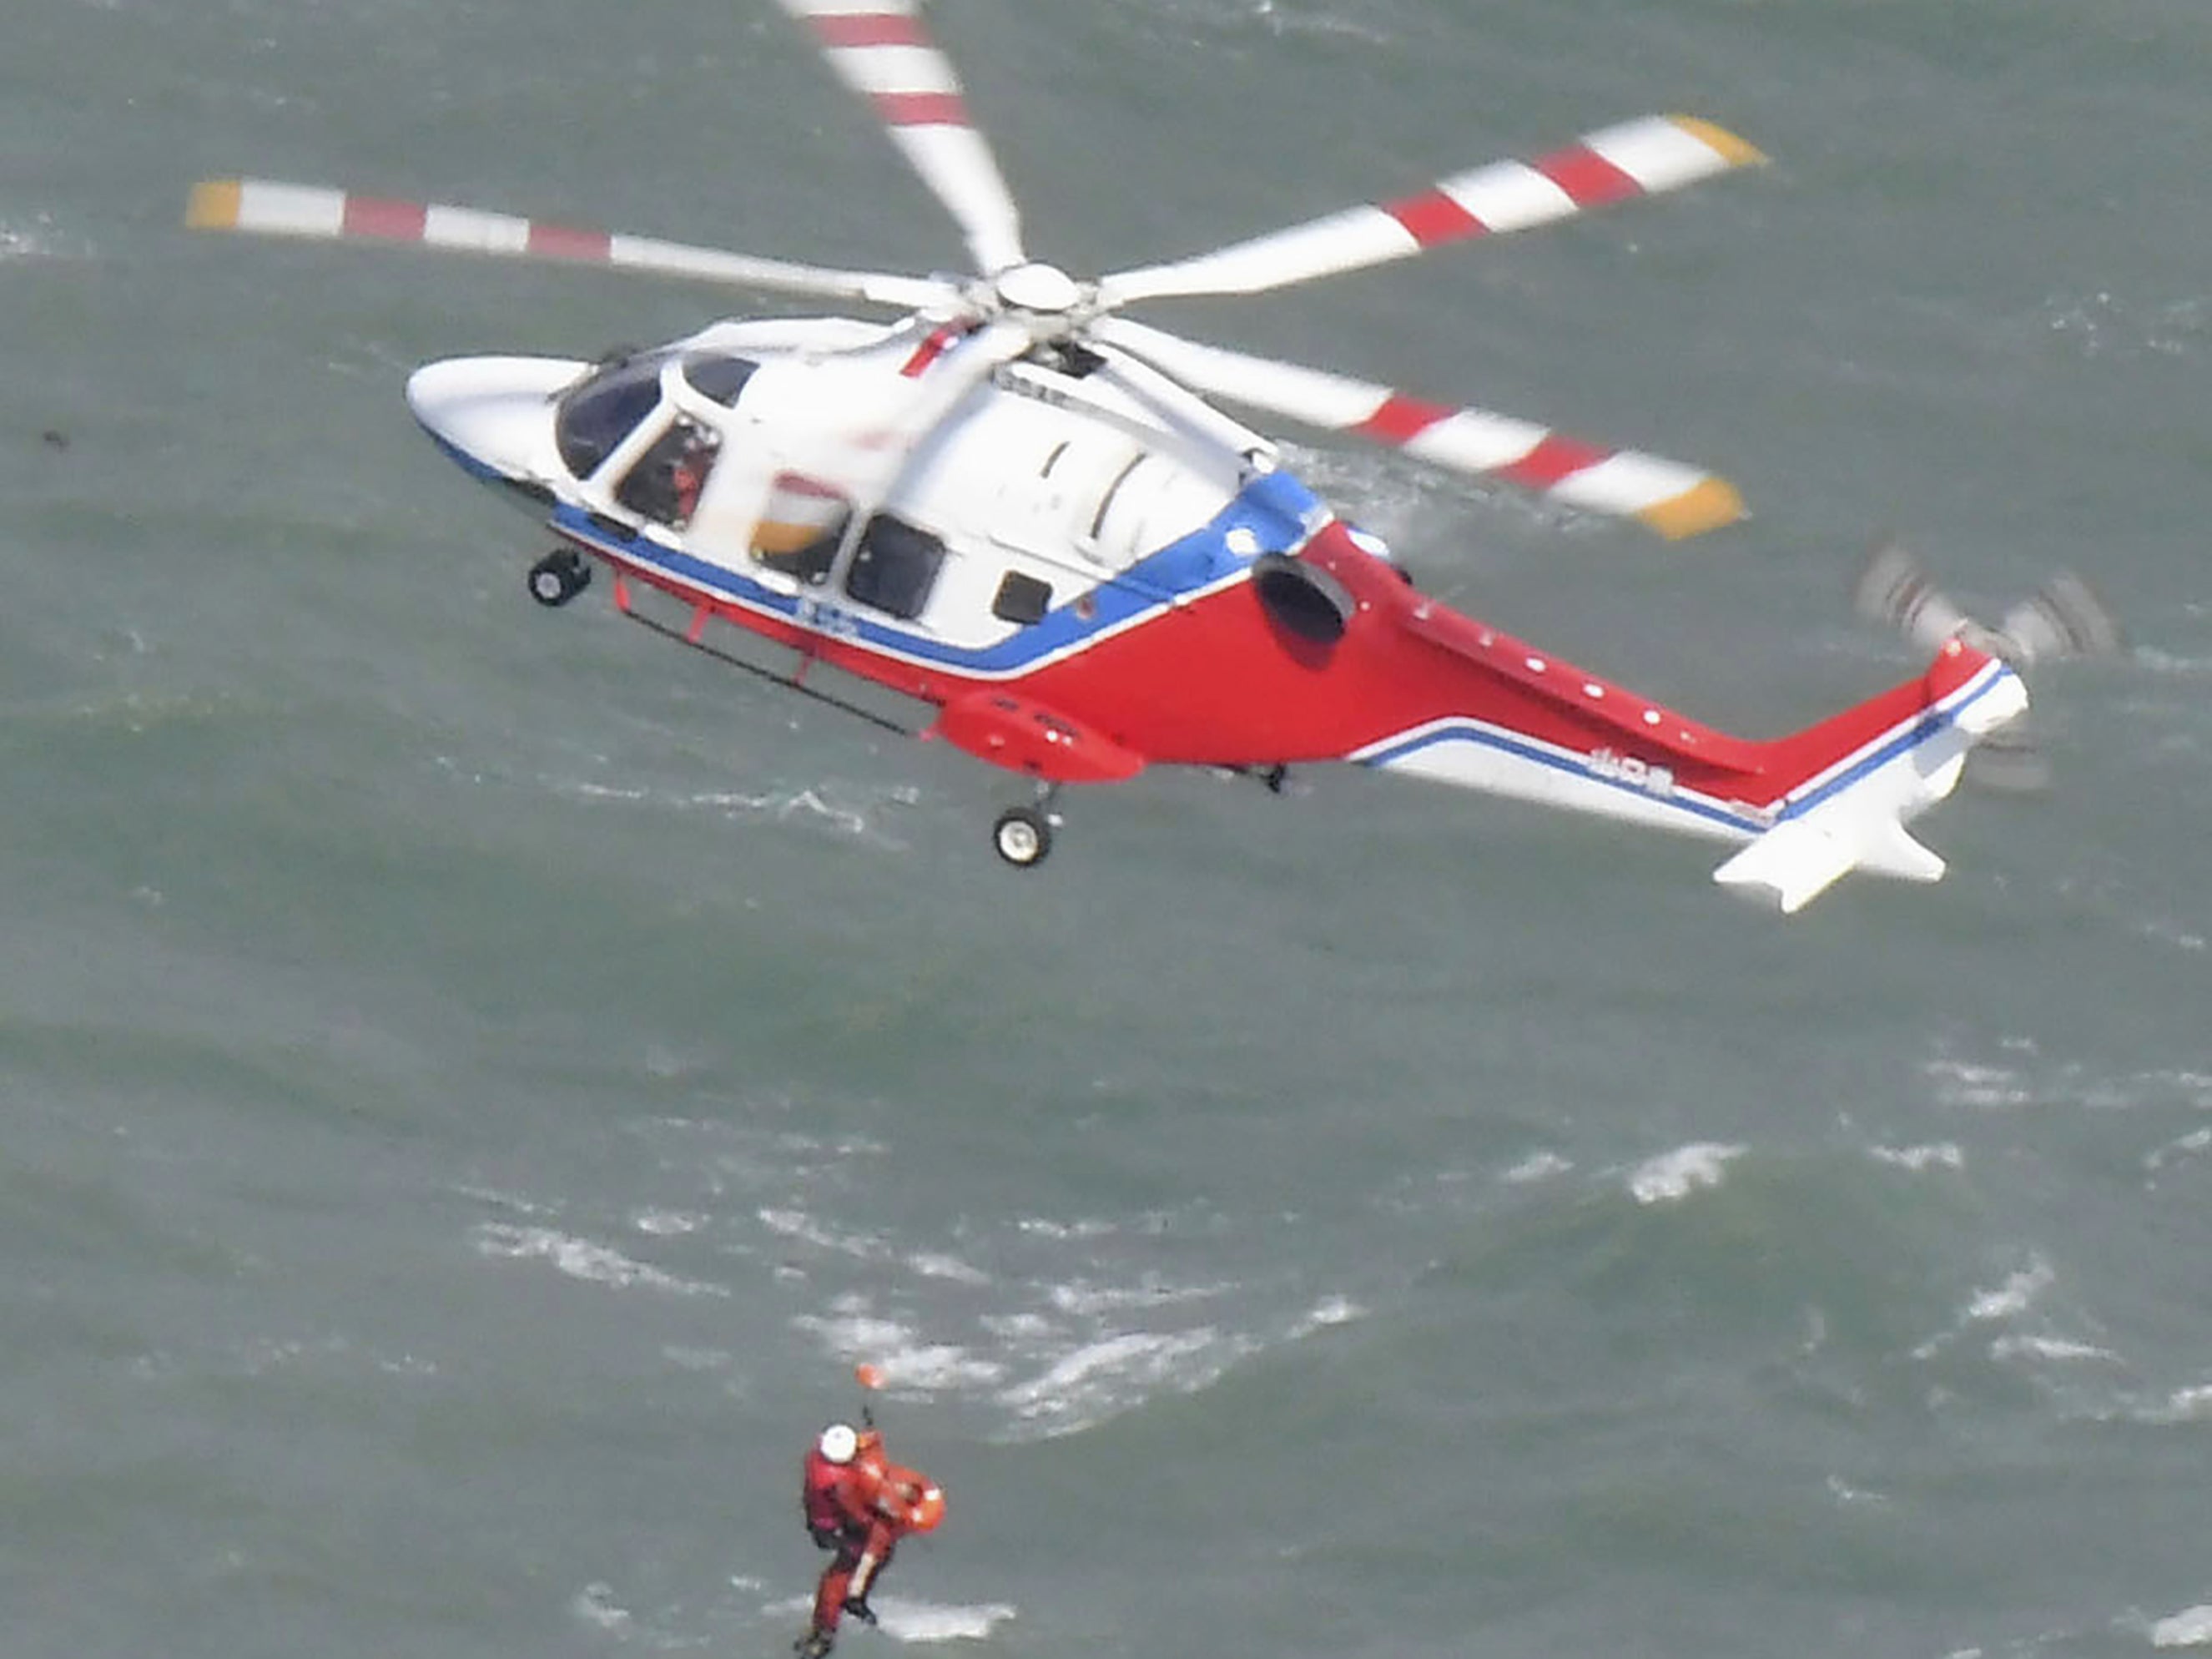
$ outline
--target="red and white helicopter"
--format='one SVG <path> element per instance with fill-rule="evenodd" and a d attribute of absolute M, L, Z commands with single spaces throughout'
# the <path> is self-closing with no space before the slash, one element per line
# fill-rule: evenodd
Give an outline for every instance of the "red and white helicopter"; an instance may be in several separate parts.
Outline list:
<path fill-rule="evenodd" d="M 1338 760 L 1741 845 L 1714 873 L 1719 883 L 1793 912 L 1850 869 L 1932 882 L 1945 867 L 1904 825 L 1954 787 L 1969 748 L 2026 708 L 2023 684 L 1991 641 L 1948 632 L 1925 672 L 1797 734 L 1765 742 L 1725 735 L 1418 592 L 1377 541 L 1343 520 L 1280 464 L 1277 446 L 1206 401 L 1209 397 L 1538 489 L 1572 506 L 1631 515 L 1671 536 L 1729 521 L 1742 508 L 1724 481 L 1651 455 L 1583 446 L 1536 425 L 1193 342 L 1121 314 L 1152 298 L 1252 294 L 1683 185 L 1760 158 L 1748 144 L 1709 123 L 1668 115 L 1611 126 L 1540 159 L 1480 167 L 1400 200 L 1358 207 L 1197 256 L 1083 281 L 1027 255 L 1013 199 L 913 0 L 784 0 L 958 223 L 979 274 L 967 278 L 840 270 L 485 213 L 252 179 L 205 182 L 192 191 L 190 224 L 297 237 L 398 240 L 483 254 L 592 263 L 899 311 L 889 324 L 830 317 L 719 322 L 659 348 L 602 362 L 479 356 L 428 364 L 406 386 L 416 417 L 465 470 L 546 514 L 562 545 L 529 570 L 529 591 L 545 605 L 567 604 L 606 565 L 618 608 L 663 633 L 904 732 L 939 738 L 1032 781 L 1036 798 L 997 818 L 994 845 L 1010 864 L 1033 866 L 1050 850 L 1057 791 L 1170 763 L 1249 771 L 1279 787 L 1286 766 Z"/>

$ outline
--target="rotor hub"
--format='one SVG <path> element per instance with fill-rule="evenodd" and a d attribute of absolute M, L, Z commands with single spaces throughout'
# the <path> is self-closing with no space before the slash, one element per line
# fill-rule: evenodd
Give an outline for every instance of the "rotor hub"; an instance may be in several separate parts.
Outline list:
<path fill-rule="evenodd" d="M 1060 315 L 1073 310 L 1083 296 L 1079 285 L 1059 268 L 1046 263 L 1031 262 L 1015 265 L 998 274 L 994 280 L 994 293 L 1001 304 L 1009 308 L 1042 315 Z"/>

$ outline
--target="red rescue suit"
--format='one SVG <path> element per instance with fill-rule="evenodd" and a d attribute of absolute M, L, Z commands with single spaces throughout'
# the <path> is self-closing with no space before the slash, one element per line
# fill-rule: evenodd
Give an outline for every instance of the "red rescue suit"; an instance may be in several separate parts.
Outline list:
<path fill-rule="evenodd" d="M 807 1528 L 817 1547 L 835 1552 L 819 1580 L 813 1611 L 812 1633 L 833 1637 L 848 1602 L 865 1607 L 866 1594 L 890 1560 L 898 1540 L 910 1532 L 927 1532 L 941 1519 L 944 1505 L 942 1491 L 915 1471 L 890 1464 L 884 1455 L 880 1434 L 870 1429 L 860 1432 L 854 1456 L 843 1464 L 833 1462 L 815 1446 L 805 1458 L 802 1498 Z"/>

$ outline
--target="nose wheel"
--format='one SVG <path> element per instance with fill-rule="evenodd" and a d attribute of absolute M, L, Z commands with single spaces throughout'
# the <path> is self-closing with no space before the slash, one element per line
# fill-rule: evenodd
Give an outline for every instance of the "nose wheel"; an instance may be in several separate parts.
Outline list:
<path fill-rule="evenodd" d="M 1056 790 L 1051 786 L 1040 786 L 1036 805 L 1013 806 L 1002 812 L 993 825 L 994 847 L 1001 859 L 1017 868 L 1030 868 L 1042 862 L 1050 851 L 1059 816 L 1049 810 Z"/>
<path fill-rule="evenodd" d="M 591 569 L 588 561 L 573 549 L 562 548 L 548 554 L 531 568 L 526 581 L 531 596 L 543 605 L 557 608 L 567 604 L 590 585 Z"/>

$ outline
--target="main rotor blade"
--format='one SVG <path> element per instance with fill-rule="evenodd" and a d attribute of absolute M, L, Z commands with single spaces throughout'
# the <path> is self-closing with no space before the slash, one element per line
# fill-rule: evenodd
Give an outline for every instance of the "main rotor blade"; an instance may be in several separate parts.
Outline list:
<path fill-rule="evenodd" d="M 937 279 L 819 268 L 658 240 L 576 228 L 461 207 L 377 198 L 323 187 L 252 179 L 206 180 L 192 187 L 185 219 L 189 227 L 318 240 L 412 243 L 445 250 L 528 259 L 603 265 L 761 289 L 860 301 L 902 310 L 959 304 L 959 289 Z"/>
<path fill-rule="evenodd" d="M 1708 472 L 1636 451 L 1603 449 L 1559 434 L 1542 426 L 1473 408 L 1456 409 L 1416 400 L 1382 386 L 1202 344 L 1119 317 L 1094 320 L 1090 333 L 1207 392 L 1326 430 L 1346 432 L 1401 448 L 1423 460 L 1478 475 L 1493 476 L 1580 508 L 1631 517 L 1671 539 L 1719 527 L 1744 516 L 1743 502 L 1735 486 Z"/>
<path fill-rule="evenodd" d="M 1393 202 L 1358 206 L 1204 254 L 1108 276 L 1099 284 L 1100 302 L 1109 309 L 1144 299 L 1175 295 L 1249 294 L 1402 258 L 1437 246 L 1474 236 L 1513 231 L 1567 217 L 1599 205 L 1677 188 L 1716 173 L 1765 159 L 1753 146 L 1717 125 L 1692 118 L 1669 114 L 1646 118 L 1587 134 L 1571 146 L 1531 161 L 1504 161 L 1446 178 L 1423 193 Z"/>
<path fill-rule="evenodd" d="M 837 76 L 869 101 L 896 144 L 958 223 L 981 274 L 988 276 L 1024 262 L 1016 205 L 986 139 L 969 117 L 961 85 L 948 59 L 929 38 L 914 0 L 778 0 L 785 10 L 810 27 Z"/>

